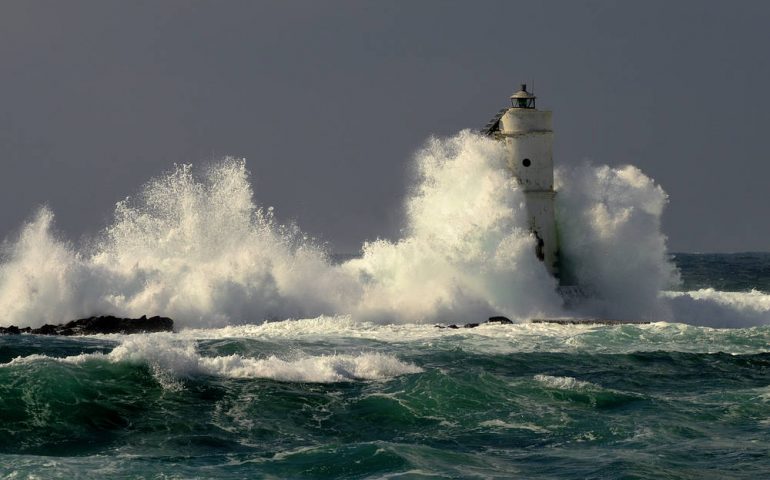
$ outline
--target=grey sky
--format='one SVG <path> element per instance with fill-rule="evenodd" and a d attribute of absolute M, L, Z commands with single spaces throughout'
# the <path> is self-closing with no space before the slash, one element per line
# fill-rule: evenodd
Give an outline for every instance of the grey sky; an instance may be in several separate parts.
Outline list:
<path fill-rule="evenodd" d="M 247 156 L 257 199 L 340 251 L 356 251 L 362 240 L 397 236 L 412 154 L 431 135 L 450 135 L 463 128 L 481 128 L 522 81 L 535 80 L 540 107 L 554 110 L 555 163 L 573 163 L 587 158 L 599 163 L 638 165 L 671 195 L 664 225 L 673 251 L 770 251 L 768 128 L 770 124 L 770 2 L 655 1 L 623 2 L 461 2 L 449 1 L 349 2 L 213 2 L 3 1 L 0 5 L 0 237 L 11 235 L 38 206 L 47 202 L 57 215 L 57 227 L 71 238 L 96 231 L 108 223 L 116 201 L 136 192 L 143 182 L 181 162 L 205 163 L 213 154 Z"/>

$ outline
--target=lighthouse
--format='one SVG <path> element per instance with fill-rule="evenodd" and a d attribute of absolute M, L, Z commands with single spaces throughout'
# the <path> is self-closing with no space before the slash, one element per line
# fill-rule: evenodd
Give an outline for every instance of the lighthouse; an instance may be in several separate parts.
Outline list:
<path fill-rule="evenodd" d="M 526 84 L 522 84 L 520 89 L 511 96 L 511 107 L 502 109 L 481 132 L 504 142 L 506 149 L 506 167 L 519 184 L 525 196 L 528 221 L 528 225 L 536 241 L 536 255 L 544 264 L 549 273 L 558 278 L 559 274 L 558 262 L 559 256 L 559 249 L 554 210 L 553 167 L 552 153 L 553 137 L 551 112 L 536 109 L 536 96 L 528 91 Z"/>

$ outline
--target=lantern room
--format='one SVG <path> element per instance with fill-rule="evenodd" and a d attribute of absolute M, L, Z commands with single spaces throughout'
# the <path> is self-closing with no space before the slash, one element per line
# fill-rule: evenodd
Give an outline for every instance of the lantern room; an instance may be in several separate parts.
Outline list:
<path fill-rule="evenodd" d="M 510 97 L 513 108 L 535 109 L 535 103 L 536 97 L 531 93 L 527 91 L 527 84 L 521 84 L 521 89 Z"/>

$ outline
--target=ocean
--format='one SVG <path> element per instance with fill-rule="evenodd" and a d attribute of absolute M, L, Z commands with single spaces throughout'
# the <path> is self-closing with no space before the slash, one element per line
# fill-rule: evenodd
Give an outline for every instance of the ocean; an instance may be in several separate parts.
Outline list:
<path fill-rule="evenodd" d="M 483 325 L 474 329 L 447 330 L 428 325 L 359 324 L 344 316 L 183 331 L 173 334 L 66 338 L 24 335 L 0 337 L 0 474 L 7 478 L 707 478 L 764 478 L 770 471 L 770 326 L 718 329 L 674 323 L 617 326 Z M 686 284 L 709 289 L 717 285 L 743 291 L 770 286 L 770 254 L 676 254 L 675 261 Z"/>
<path fill-rule="evenodd" d="M 464 132 L 450 139 L 432 139 L 415 157 L 415 183 L 404 205 L 405 226 L 400 239 L 367 241 L 358 256 L 335 256 L 295 225 L 279 223 L 274 209 L 256 202 L 244 160 L 227 159 L 198 174 L 187 164 L 147 183 L 139 193 L 117 204 L 113 221 L 97 235 L 74 243 L 57 233 L 52 208 L 43 208 L 4 242 L 0 254 L 0 325 L 36 326 L 95 315 L 166 315 L 175 319 L 176 333 L 74 337 L 0 335 L 0 477 L 18 479 L 271 478 L 280 479 L 591 478 L 614 479 L 764 478 L 770 476 L 770 253 L 669 254 L 660 220 L 669 196 L 637 168 L 586 165 L 557 169 L 557 217 L 565 270 L 589 294 L 569 308 L 555 292 L 556 284 L 535 257 L 533 236 L 527 231 L 522 194 L 500 166 L 505 153 L 493 142 Z M 565 316 L 647 321 L 636 325 L 562 325 L 529 323 L 530 318 Z M 507 315 L 514 324 L 450 329 L 435 326 L 482 322 L 492 315 Z"/>

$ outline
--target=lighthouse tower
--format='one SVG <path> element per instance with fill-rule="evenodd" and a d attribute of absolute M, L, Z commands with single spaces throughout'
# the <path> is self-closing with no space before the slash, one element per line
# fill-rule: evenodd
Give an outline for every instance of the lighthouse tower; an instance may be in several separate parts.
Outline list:
<path fill-rule="evenodd" d="M 551 112 L 538 110 L 534 107 L 536 98 L 523 83 L 520 90 L 511 96 L 512 106 L 499 112 L 481 132 L 505 142 L 507 153 L 507 168 L 520 185 L 525 196 L 529 227 L 536 239 L 536 254 L 553 276 L 558 277 L 558 260 L 559 250 L 554 211 L 553 167 L 552 152 L 553 137 Z"/>

